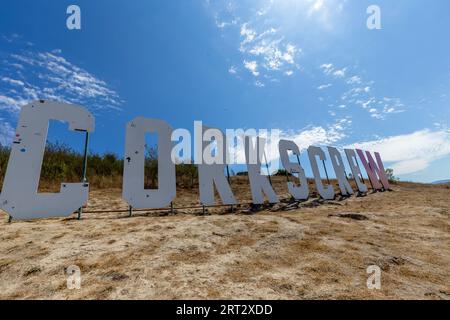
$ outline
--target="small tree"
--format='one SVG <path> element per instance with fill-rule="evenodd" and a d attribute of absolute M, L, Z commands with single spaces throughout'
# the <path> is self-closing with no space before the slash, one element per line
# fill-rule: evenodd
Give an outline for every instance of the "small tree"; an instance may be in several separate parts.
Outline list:
<path fill-rule="evenodd" d="M 394 174 L 394 170 L 391 168 L 387 168 L 385 171 L 387 178 L 389 182 L 394 183 L 399 181 L 399 178 L 395 177 Z"/>
<path fill-rule="evenodd" d="M 144 184 L 145 188 L 155 189 L 158 188 L 158 152 L 157 148 L 145 145 L 145 161 L 144 165 L 145 169 L 145 180 Z"/>

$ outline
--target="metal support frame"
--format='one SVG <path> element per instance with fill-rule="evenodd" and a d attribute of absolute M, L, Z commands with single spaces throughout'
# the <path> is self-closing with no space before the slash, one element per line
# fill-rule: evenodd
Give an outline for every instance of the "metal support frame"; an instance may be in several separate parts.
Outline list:
<path fill-rule="evenodd" d="M 273 187 L 272 181 L 269 169 L 269 167 L 265 151 L 263 153 L 266 165 L 266 168 L 267 172 L 270 185 Z"/>
<path fill-rule="evenodd" d="M 296 156 L 297 162 L 300 168 L 302 168 L 299 156 L 297 153 Z"/>
<path fill-rule="evenodd" d="M 328 184 L 330 184 L 330 180 L 328 174 L 325 162 L 326 161 L 322 160 L 323 166 L 327 180 Z"/>
<path fill-rule="evenodd" d="M 343 165 L 343 169 L 346 180 L 348 181 L 348 178 L 347 173 L 345 167 L 345 165 Z M 342 197 L 349 197 L 347 196 L 342 194 L 342 191 L 340 191 L 341 198 Z"/>
<path fill-rule="evenodd" d="M 231 180 L 230 175 L 229 166 L 227 163 L 226 167 L 227 179 L 228 183 L 230 186 L 231 188 Z M 231 206 L 231 212 L 233 212 L 234 211 L 233 206 L 232 204 Z"/>
<path fill-rule="evenodd" d="M 131 216 L 132 212 L 156 212 L 163 211 L 167 212 L 168 208 L 157 208 L 137 209 L 133 209 L 131 206 L 127 209 L 121 209 L 103 210 L 99 210 L 85 211 L 85 213 L 93 214 L 112 213 L 124 213 L 128 212 Z M 228 207 L 229 205 L 220 204 L 212 205 L 206 205 L 200 204 L 198 205 L 187 206 L 177 207 L 173 206 L 173 210 L 179 210 L 198 209 L 202 209 L 203 214 L 206 214 L 206 208 L 215 208 Z M 261 205 L 255 205 L 251 200 L 246 202 L 242 202 L 238 204 L 238 208 L 240 206 L 247 205 L 251 207 L 256 207 Z"/>
<path fill-rule="evenodd" d="M 286 169 L 285 171 L 286 179 L 288 183 L 290 182 L 289 173 Z"/>
<path fill-rule="evenodd" d="M 89 133 L 87 130 L 85 133 L 85 139 L 84 152 L 83 161 L 82 178 L 82 182 L 85 183 L 87 182 L 87 171 L 88 153 L 89 137 Z M 81 206 L 78 212 L 77 220 L 81 220 L 81 217 L 83 212 L 83 208 Z"/>

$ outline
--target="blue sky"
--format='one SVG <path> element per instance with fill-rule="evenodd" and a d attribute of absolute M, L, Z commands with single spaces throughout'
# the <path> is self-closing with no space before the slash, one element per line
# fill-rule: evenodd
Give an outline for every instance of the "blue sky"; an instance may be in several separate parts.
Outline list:
<path fill-rule="evenodd" d="M 174 127 L 193 128 L 193 120 L 203 120 L 205 124 L 222 128 L 274 128 L 282 130 L 284 138 L 293 139 L 302 146 L 314 145 L 357 146 L 380 152 L 387 165 L 402 179 L 426 182 L 450 178 L 450 44 L 448 40 L 450 3 L 446 0 L 401 0 L 375 1 L 353 0 L 261 0 L 123 1 L 113 0 L 83 1 L 33 1 L 3 1 L 0 19 L 0 143 L 7 144 L 14 131 L 20 106 L 36 98 L 55 99 L 81 104 L 90 109 L 96 116 L 96 130 L 91 141 L 91 149 L 100 152 L 110 151 L 123 155 L 125 136 L 125 123 L 136 116 L 165 119 Z M 71 3 L 81 7 L 81 30 L 67 30 L 66 25 L 66 9 Z M 382 30 L 369 30 L 366 26 L 367 6 L 377 4 L 381 10 Z M 81 145 L 82 137 L 56 124 L 49 133 L 73 145 Z"/>

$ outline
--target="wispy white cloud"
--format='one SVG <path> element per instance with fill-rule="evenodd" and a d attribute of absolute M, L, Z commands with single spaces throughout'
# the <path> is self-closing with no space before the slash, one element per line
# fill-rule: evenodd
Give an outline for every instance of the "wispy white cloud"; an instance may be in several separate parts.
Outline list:
<path fill-rule="evenodd" d="M 22 86 L 20 87 L 24 86 L 24 82 L 23 82 L 19 80 L 12 79 L 7 77 L 3 77 L 1 80 L 4 82 L 8 83 L 15 86 Z"/>
<path fill-rule="evenodd" d="M 15 131 L 10 124 L 5 119 L 1 118 L 0 119 L 0 146 L 4 146 L 9 145 L 12 141 Z"/>
<path fill-rule="evenodd" d="M 228 71 L 229 73 L 235 75 L 233 74 L 237 74 L 237 68 L 234 66 L 230 66 L 229 70 Z"/>
<path fill-rule="evenodd" d="M 320 65 L 320 69 L 327 75 L 333 74 L 332 73 L 334 69 L 334 67 L 332 63 L 327 63 Z"/>
<path fill-rule="evenodd" d="M 347 76 L 349 69 L 348 67 L 338 68 L 332 63 L 324 63 L 319 66 L 319 68 L 328 79 L 331 78 L 334 82 L 344 86 L 345 90 L 336 101 L 334 101 L 333 105 L 338 106 L 347 105 L 345 106 L 353 105 L 361 107 L 362 109 L 366 109 L 372 119 L 383 120 L 389 115 L 405 112 L 406 106 L 397 98 L 380 97 L 376 95 L 374 81 L 364 81 L 361 75 L 355 75 Z M 336 109 L 332 112 L 336 113 Z M 324 87 L 320 86 L 318 89 Z"/>
<path fill-rule="evenodd" d="M 333 85 L 331 84 L 325 84 L 324 85 L 320 85 L 320 86 L 316 88 L 319 90 L 323 90 L 331 87 Z"/>
<path fill-rule="evenodd" d="M 60 48 L 47 52 L 34 51 L 31 45 L 23 41 L 19 35 L 5 38 L 4 40 L 15 44 L 18 49 L 4 57 L 0 66 L 0 114 L 2 118 L 2 124 L 0 128 L 0 144 L 10 141 L 12 129 L 11 123 L 15 122 L 21 106 L 25 105 L 31 101 L 40 99 L 47 100 L 54 100 L 84 105 L 92 111 L 97 113 L 101 110 L 106 111 L 121 110 L 120 106 L 123 102 L 118 93 L 109 87 L 107 83 L 94 75 L 63 57 Z"/>
<path fill-rule="evenodd" d="M 344 69 L 337 70 L 336 69 L 333 73 L 334 76 L 338 78 L 342 78 L 345 77 L 346 73 L 346 68 L 342 68 Z"/>
<path fill-rule="evenodd" d="M 241 62 L 245 66 L 244 71 L 246 70 L 253 76 L 261 78 L 255 84 L 265 84 L 278 81 L 280 76 L 292 76 L 299 67 L 297 60 L 302 51 L 297 45 L 287 40 L 285 34 L 282 33 L 278 27 L 268 22 L 267 15 L 272 9 L 273 1 L 266 1 L 256 7 L 252 14 L 246 15 L 236 8 L 241 7 L 240 1 L 222 1 L 218 2 L 206 1 L 207 5 L 212 10 L 217 27 L 223 32 L 232 30 L 239 38 L 239 50 Z M 234 69 L 235 74 L 239 73 L 237 69 Z"/>
<path fill-rule="evenodd" d="M 320 66 L 320 68 L 326 76 L 327 75 L 331 75 L 336 78 L 344 78 L 346 75 L 347 68 L 338 69 L 331 63 L 325 63 Z"/>
<path fill-rule="evenodd" d="M 259 76 L 260 73 L 258 71 L 258 63 L 255 61 L 248 61 L 244 60 L 244 67 L 252 73 L 252 75 L 256 77 Z"/>
<path fill-rule="evenodd" d="M 265 84 L 258 80 L 256 81 L 255 82 L 255 86 L 262 88 L 265 87 Z"/>
<path fill-rule="evenodd" d="M 280 72 L 280 71 L 286 75 L 291 75 L 294 73 L 293 69 L 297 68 L 296 63 L 296 57 L 302 51 L 298 47 L 291 43 L 285 42 L 283 37 L 280 36 L 275 28 L 270 28 L 260 32 L 250 27 L 248 23 L 244 23 L 241 27 L 240 33 L 242 40 L 240 44 L 240 52 L 244 55 L 244 64 L 247 58 L 252 59 L 252 63 L 258 63 L 261 67 L 261 71 L 256 73 L 252 69 L 248 68 L 255 77 L 262 73 L 267 78 L 275 78 L 274 73 Z"/>
<path fill-rule="evenodd" d="M 347 84 L 361 84 L 362 80 L 360 77 L 355 75 L 355 76 L 350 77 L 347 81 Z"/>
<path fill-rule="evenodd" d="M 283 73 L 287 76 L 292 76 L 294 73 L 294 71 L 292 70 L 288 70 Z"/>
<path fill-rule="evenodd" d="M 445 129 L 435 130 L 425 129 L 408 134 L 393 136 L 365 142 L 355 143 L 347 147 L 380 152 L 383 161 L 392 163 L 392 167 L 395 174 L 400 175 L 409 174 L 419 172 L 427 168 L 431 163 L 444 157 L 450 154 L 450 129 Z"/>
<path fill-rule="evenodd" d="M 281 138 L 294 141 L 298 145 L 301 150 L 305 150 L 311 145 L 323 146 L 330 145 L 334 144 L 340 141 L 346 137 L 346 129 L 352 124 L 352 120 L 348 118 L 344 118 L 338 120 L 334 123 L 326 127 L 320 126 L 310 126 L 306 128 L 300 130 L 294 131 L 281 131 Z"/>
<path fill-rule="evenodd" d="M 110 89 L 106 83 L 85 70 L 70 62 L 60 55 L 61 50 L 55 50 L 52 52 L 36 52 L 28 50 L 21 53 L 12 53 L 6 63 L 0 68 L 3 76 L 0 80 L 0 110 L 18 110 L 20 106 L 25 104 L 32 100 L 41 99 L 48 99 L 83 104 L 95 110 L 120 110 L 120 106 L 122 102 L 119 96 L 114 90 Z M 27 73 L 23 72 L 26 67 Z"/>

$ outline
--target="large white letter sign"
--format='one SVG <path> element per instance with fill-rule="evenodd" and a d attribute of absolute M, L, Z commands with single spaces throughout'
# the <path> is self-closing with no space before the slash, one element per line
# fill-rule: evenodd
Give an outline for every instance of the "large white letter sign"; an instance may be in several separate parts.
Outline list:
<path fill-rule="evenodd" d="M 333 186 L 331 185 L 324 186 L 322 180 L 318 166 L 316 157 L 318 156 L 322 162 L 326 160 L 326 156 L 324 152 L 321 148 L 313 146 L 308 147 L 308 155 L 313 173 L 317 189 L 321 197 L 326 200 L 333 200 L 335 197 Z"/>
<path fill-rule="evenodd" d="M 344 149 L 351 171 L 359 192 L 362 193 L 366 193 L 368 190 L 367 186 L 365 185 L 361 179 L 362 175 L 360 168 L 358 164 L 356 154 L 354 150 L 352 149 Z"/>
<path fill-rule="evenodd" d="M 12 145 L 11 152 L 0 198 L 1 208 L 14 218 L 18 220 L 64 216 L 68 216 L 84 205 L 88 199 L 89 184 L 85 183 L 62 183 L 60 193 L 37 193 L 50 119 L 68 122 L 70 131 L 85 131 L 92 132 L 94 128 L 94 116 L 83 107 L 69 104 L 47 101 L 37 101 L 22 107 L 14 140 Z"/>
<path fill-rule="evenodd" d="M 354 193 L 347 179 L 345 171 L 345 167 L 340 152 L 334 147 L 328 147 L 328 150 L 332 163 L 339 186 L 342 195 L 344 196 L 351 195 Z"/>
<path fill-rule="evenodd" d="M 372 156 L 369 151 L 365 152 L 367 156 L 367 161 L 363 151 L 359 149 L 356 149 L 356 153 L 357 152 L 365 168 L 374 189 L 380 190 L 384 187 L 385 190 L 389 190 L 390 186 L 385 172 L 384 166 L 379 153 L 375 152 L 376 162 L 374 160 Z"/>
<path fill-rule="evenodd" d="M 309 196 L 309 190 L 307 180 L 304 169 L 301 166 L 300 161 L 297 163 L 292 163 L 289 158 L 288 151 L 291 150 L 298 160 L 300 155 L 300 150 L 295 142 L 286 140 L 279 140 L 279 152 L 282 164 L 284 168 L 287 172 L 293 176 L 296 172 L 298 174 L 299 186 L 297 186 L 292 182 L 288 182 L 288 189 L 291 195 L 297 200 L 307 200 Z"/>
<path fill-rule="evenodd" d="M 202 147 L 203 159 L 202 164 L 198 164 L 199 184 L 200 201 L 202 205 L 215 205 L 214 186 L 215 185 L 219 194 L 223 204 L 229 205 L 233 205 L 237 204 L 236 200 L 233 194 L 230 186 L 224 174 L 226 166 L 225 162 L 227 157 L 227 150 L 224 141 L 223 133 L 219 130 L 203 126 L 203 132 Z M 211 155 L 215 150 L 215 156 Z"/>
<path fill-rule="evenodd" d="M 169 205 L 176 195 L 176 186 L 175 165 L 171 158 L 172 140 L 171 142 L 172 129 L 166 122 L 161 120 L 138 117 L 128 123 L 126 130 L 126 139 L 124 163 L 123 188 L 123 198 L 132 207 L 138 209 L 149 209 L 162 208 Z M 144 189 L 144 183 L 145 145 L 145 134 L 157 132 L 158 138 L 158 189 Z"/>
<path fill-rule="evenodd" d="M 268 177 L 261 175 L 261 157 L 264 151 L 265 139 L 257 137 L 255 139 L 255 145 L 254 145 L 250 136 L 245 136 L 244 139 L 245 150 L 245 154 L 250 184 L 253 202 L 255 204 L 264 204 L 264 195 L 266 195 L 270 203 L 277 203 L 279 202 L 278 198 L 269 182 Z"/>

